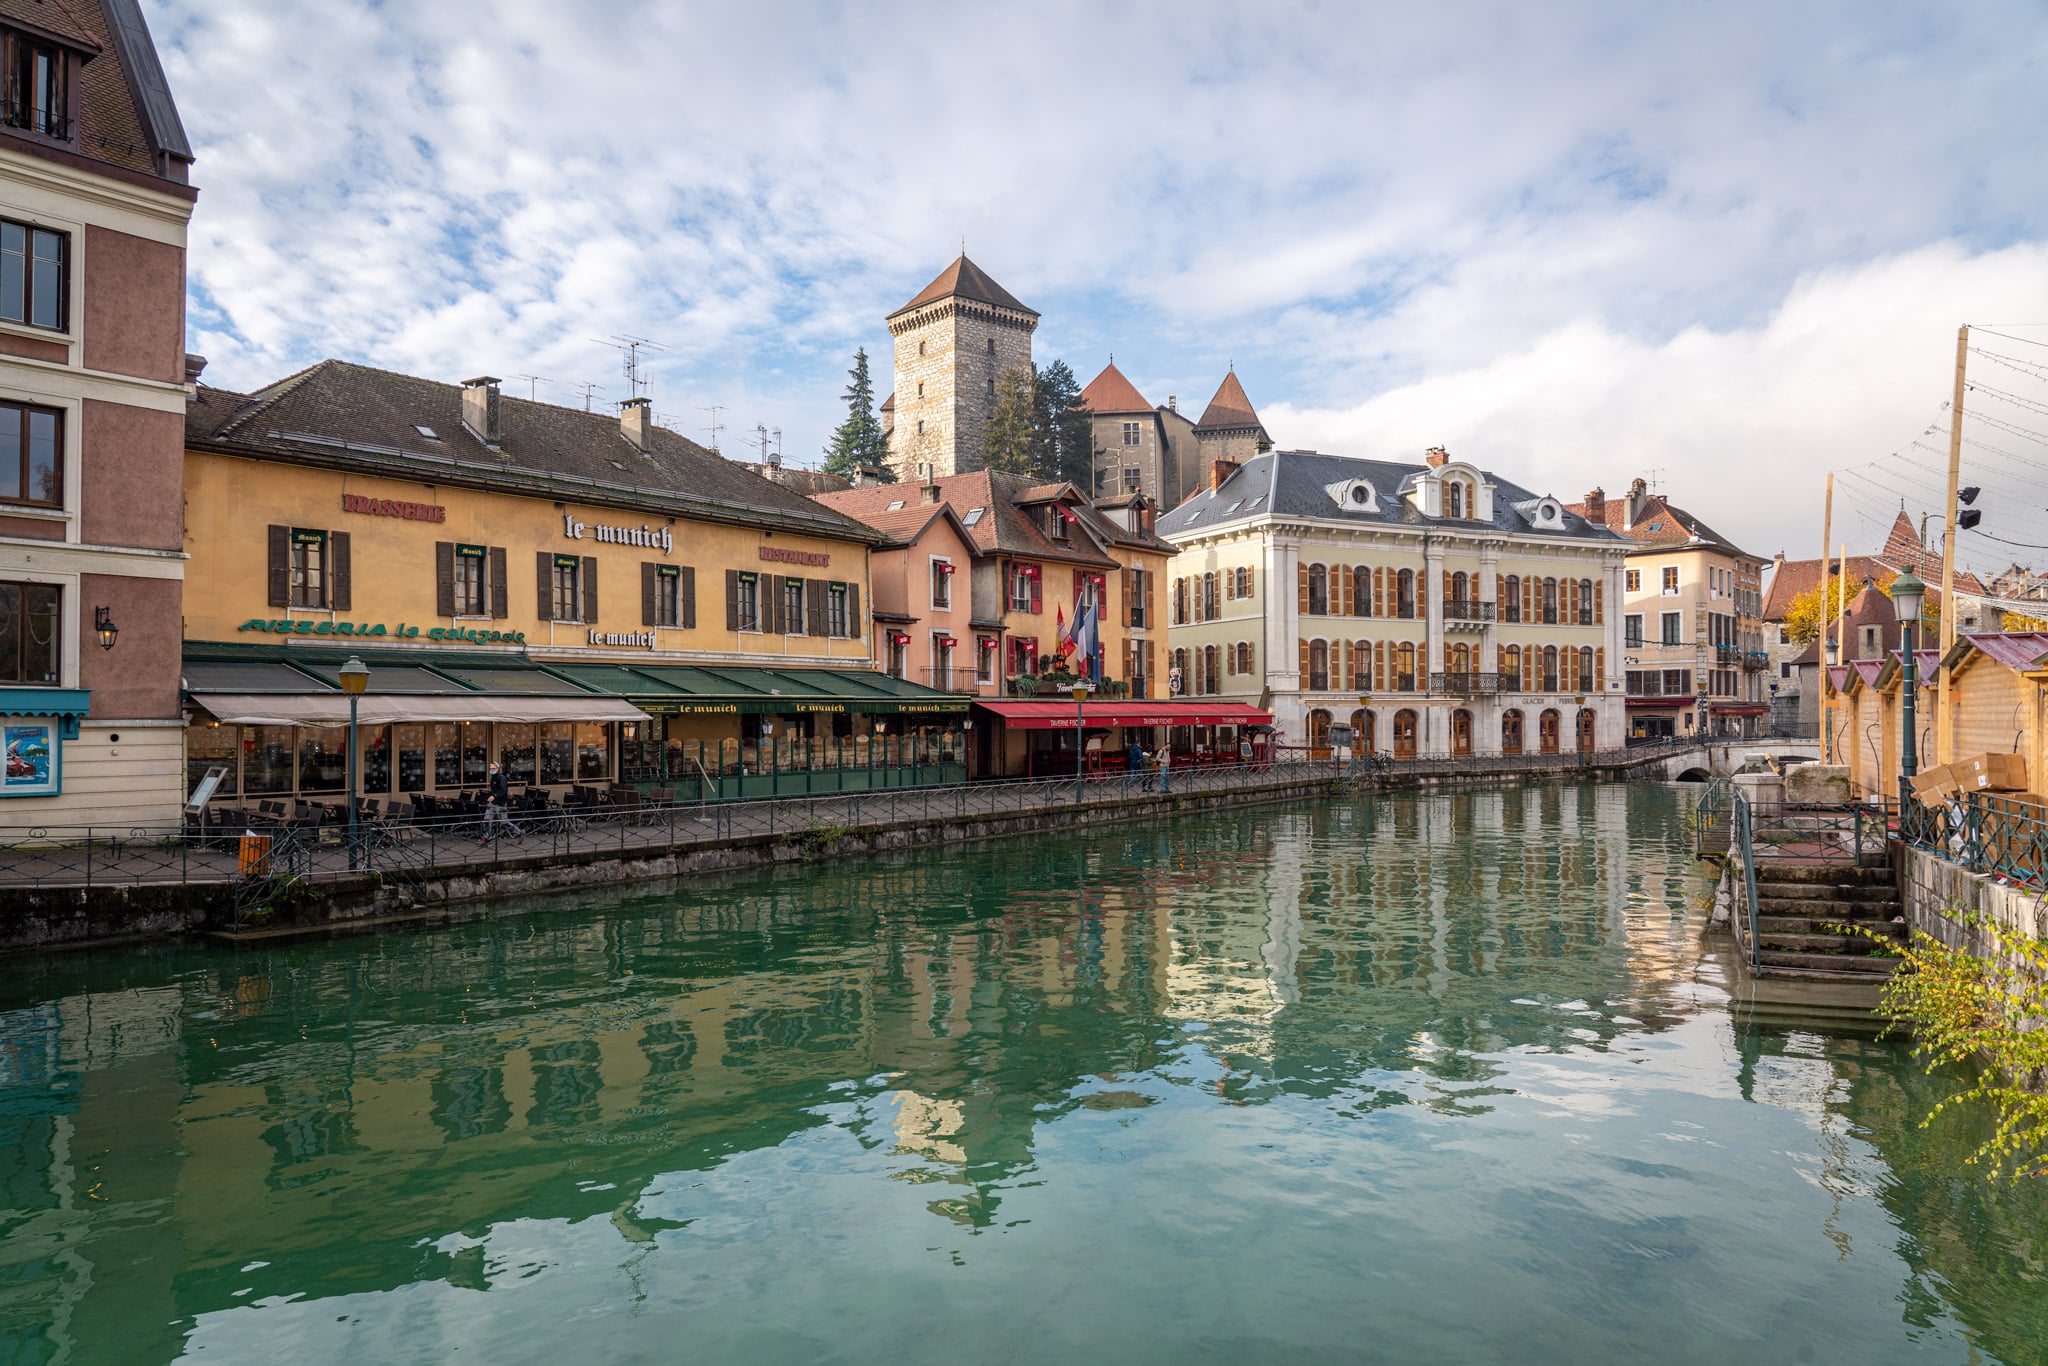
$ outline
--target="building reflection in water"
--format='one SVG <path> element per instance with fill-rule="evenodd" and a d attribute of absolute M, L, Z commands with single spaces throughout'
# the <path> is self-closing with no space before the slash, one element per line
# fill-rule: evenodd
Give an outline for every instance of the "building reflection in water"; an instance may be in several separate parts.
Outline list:
<path fill-rule="evenodd" d="M 32 960 L 13 982 L 0 1059 L 1 1332 L 33 1361 L 66 1346 L 138 1360 L 170 1359 L 195 1317 L 277 1292 L 315 1298 L 393 1288 L 430 1277 L 480 1287 L 496 1273 L 479 1244 L 508 1221 L 608 1218 L 625 1246 L 643 1243 L 665 1222 L 642 1205 L 647 1192 L 831 1124 L 888 1159 L 894 1179 L 925 1187 L 930 1212 L 970 1232 L 1001 1223 L 1005 1194 L 1031 1176 L 1044 1129 L 1078 1109 L 1145 1108 L 1170 1086 L 1239 1106 L 1292 1097 L 1359 1110 L 1421 1102 L 1455 1113 L 1483 1111 L 1504 1050 L 1598 1050 L 1685 1013 L 1696 940 L 1680 824 L 1639 788 L 1547 787 L 1386 799 L 1100 831 L 1088 840 L 1015 844 L 685 889 L 563 898 L 544 910 L 420 933 L 232 951 L 180 949 Z"/>

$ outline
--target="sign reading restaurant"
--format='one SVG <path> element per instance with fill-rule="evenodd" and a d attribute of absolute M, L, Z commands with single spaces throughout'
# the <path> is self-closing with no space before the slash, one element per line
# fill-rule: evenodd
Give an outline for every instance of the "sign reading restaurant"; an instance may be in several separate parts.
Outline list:
<path fill-rule="evenodd" d="M 827 567 L 830 563 L 829 553 L 804 551 L 763 545 L 758 548 L 759 558 L 764 561 L 771 561 L 821 567 Z"/>
<path fill-rule="evenodd" d="M 602 543 L 628 545 L 642 548 L 659 549 L 665 555 L 672 553 L 672 531 L 667 527 L 655 528 L 645 524 L 635 527 L 589 524 L 579 521 L 571 514 L 564 513 L 564 538 L 579 540 L 592 539 Z"/>

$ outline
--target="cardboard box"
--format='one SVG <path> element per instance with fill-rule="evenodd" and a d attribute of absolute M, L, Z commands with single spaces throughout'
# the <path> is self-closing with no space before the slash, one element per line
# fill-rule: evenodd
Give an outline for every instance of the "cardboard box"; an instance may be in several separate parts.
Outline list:
<path fill-rule="evenodd" d="M 1949 766 L 1963 791 L 2024 792 L 2027 786 L 2024 760 L 2017 754 L 1983 753 Z"/>
<path fill-rule="evenodd" d="M 1934 805 L 1957 793 L 1961 788 L 1951 766 L 1936 765 L 1920 771 L 1910 780 L 1913 794 L 1923 805 Z"/>

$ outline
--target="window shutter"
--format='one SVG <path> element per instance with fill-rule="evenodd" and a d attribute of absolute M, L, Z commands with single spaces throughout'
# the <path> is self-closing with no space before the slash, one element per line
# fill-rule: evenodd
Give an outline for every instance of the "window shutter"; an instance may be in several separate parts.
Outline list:
<path fill-rule="evenodd" d="M 642 626 L 656 626 L 657 610 L 657 567 L 654 563 L 643 561 L 641 565 L 641 604 Z"/>
<path fill-rule="evenodd" d="M 1604 581 L 1594 581 L 1594 625 L 1604 625 Z"/>
<path fill-rule="evenodd" d="M 1415 573 L 1414 577 L 1416 597 L 1416 614 L 1419 619 L 1427 617 L 1427 595 L 1428 582 L 1426 570 Z"/>
<path fill-rule="evenodd" d="M 1442 597 L 1444 602 L 1449 603 L 1454 598 L 1452 572 L 1447 570 L 1442 572 Z"/>
<path fill-rule="evenodd" d="M 1497 606 L 1497 617 L 1500 613 L 1499 605 L 1505 603 L 1505 575 L 1496 574 L 1496 579 L 1494 599 Z"/>
<path fill-rule="evenodd" d="M 763 574 L 759 582 L 764 596 L 761 609 L 762 628 L 771 633 L 780 634 L 786 631 L 786 612 L 782 599 L 781 576 Z"/>
<path fill-rule="evenodd" d="M 1029 579 L 1030 595 L 1030 613 L 1042 615 L 1042 577 L 1034 576 Z"/>
<path fill-rule="evenodd" d="M 1305 691 L 1309 685 L 1310 661 L 1310 646 L 1308 640 L 1300 640 L 1299 645 L 1299 687 Z"/>
<path fill-rule="evenodd" d="M 806 580 L 806 634 L 815 637 L 829 636 L 828 595 L 827 581 L 821 579 Z"/>
<path fill-rule="evenodd" d="M 1385 615 L 1384 604 L 1384 582 L 1382 570 L 1375 566 L 1371 571 L 1371 582 L 1372 604 L 1370 615 L 1374 617 L 1381 617 Z"/>
<path fill-rule="evenodd" d="M 289 527 L 271 524 L 267 529 L 268 547 L 268 605 L 283 608 L 289 606 Z"/>
<path fill-rule="evenodd" d="M 349 532 L 329 532 L 328 542 L 330 574 L 328 607 L 337 611 L 350 611 L 352 606 L 351 548 Z"/>
<path fill-rule="evenodd" d="M 542 623 L 552 620 L 552 599 L 551 588 L 553 557 L 549 551 L 537 552 L 537 592 L 538 596 L 537 617 Z"/>
<path fill-rule="evenodd" d="M 726 626 L 727 631 L 737 631 L 739 627 L 738 595 L 739 571 L 728 568 L 725 572 Z"/>
<path fill-rule="evenodd" d="M 582 562 L 581 593 L 583 608 L 583 619 L 585 623 L 596 623 L 600 620 L 598 589 L 598 562 L 595 557 L 584 557 Z"/>
<path fill-rule="evenodd" d="M 1226 601 L 1234 600 L 1236 596 L 1236 570 L 1227 570 L 1224 574 L 1224 597 Z"/>
<path fill-rule="evenodd" d="M 848 613 L 848 628 L 850 638 L 859 639 L 864 635 L 864 622 L 860 610 L 860 590 L 858 584 L 851 583 L 847 584 Z"/>
<path fill-rule="evenodd" d="M 493 618 L 504 619 L 509 618 L 509 604 L 507 558 L 506 547 L 489 547 L 488 560 L 490 611 Z"/>
<path fill-rule="evenodd" d="M 1349 689 L 1356 689 L 1358 642 L 1351 642 L 1343 646 L 1344 686 Z"/>
<path fill-rule="evenodd" d="M 1123 642 L 1121 650 L 1122 666 L 1122 677 L 1127 680 L 1132 677 L 1133 647 L 1131 640 L 1127 639 Z"/>
<path fill-rule="evenodd" d="M 436 615 L 443 617 L 453 617 L 456 613 L 454 575 L 455 545 L 450 542 L 436 542 L 435 547 L 435 573 Z"/>
<path fill-rule="evenodd" d="M 678 590 L 681 626 L 685 629 L 692 629 L 696 628 L 695 575 L 694 566 L 682 566 L 680 572 Z"/>
<path fill-rule="evenodd" d="M 1534 592 L 1536 580 L 1532 576 L 1522 578 L 1522 619 L 1525 623 L 1534 620 Z"/>
<path fill-rule="evenodd" d="M 1299 615 L 1304 616 L 1308 615 L 1309 609 L 1309 574 L 1307 566 L 1298 566 L 1298 607 Z"/>
<path fill-rule="evenodd" d="M 1570 595 L 1569 618 L 1574 625 L 1578 623 L 1580 612 L 1580 584 L 1575 580 L 1570 583 Z"/>
<path fill-rule="evenodd" d="M 1496 667 L 1495 672 L 1497 676 L 1503 677 L 1507 674 L 1506 651 L 1506 646 L 1496 646 Z"/>
<path fill-rule="evenodd" d="M 1385 691 L 1387 685 L 1386 642 L 1374 642 L 1374 691 Z"/>
<path fill-rule="evenodd" d="M 1533 692 L 1535 687 L 1535 672 L 1537 649 L 1532 646 L 1525 646 L 1522 651 L 1522 687 L 1524 692 Z"/>
<path fill-rule="evenodd" d="M 1254 589 L 1254 579 L 1255 569 L 1247 568 L 1243 571 L 1244 575 L 1245 591 L 1244 596 L 1252 596 Z"/>
<path fill-rule="evenodd" d="M 1137 608 L 1138 594 L 1135 589 L 1134 570 L 1127 568 L 1122 571 L 1121 578 L 1122 593 L 1124 600 L 1124 623 L 1127 628 L 1134 624 L 1134 614 Z M 1125 675 L 1128 677 L 1128 667 Z"/>
<path fill-rule="evenodd" d="M 1341 607 L 1339 615 L 1350 616 L 1354 614 L 1355 602 L 1355 592 L 1351 570 L 1347 567 L 1338 569 L 1336 572 L 1341 579 Z"/>
<path fill-rule="evenodd" d="M 1593 691 L 1602 693 L 1605 689 L 1604 666 L 1604 647 L 1596 647 L 1594 653 L 1594 670 Z"/>

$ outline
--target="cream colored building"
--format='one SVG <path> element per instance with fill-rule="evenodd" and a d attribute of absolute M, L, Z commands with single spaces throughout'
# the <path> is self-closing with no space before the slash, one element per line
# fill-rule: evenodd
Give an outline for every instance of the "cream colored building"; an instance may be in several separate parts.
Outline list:
<path fill-rule="evenodd" d="M 1213 465 L 1208 487 L 1159 520 L 1158 533 L 1180 549 L 1169 570 L 1170 685 L 1180 694 L 1227 696 L 1272 711 L 1282 746 L 1327 747 L 1333 726 L 1351 726 L 1354 744 L 1401 757 L 1541 753 L 1619 745 L 1624 723 L 1618 612 L 1627 542 L 1543 497 L 1434 448 L 1419 465 L 1285 450 Z"/>

